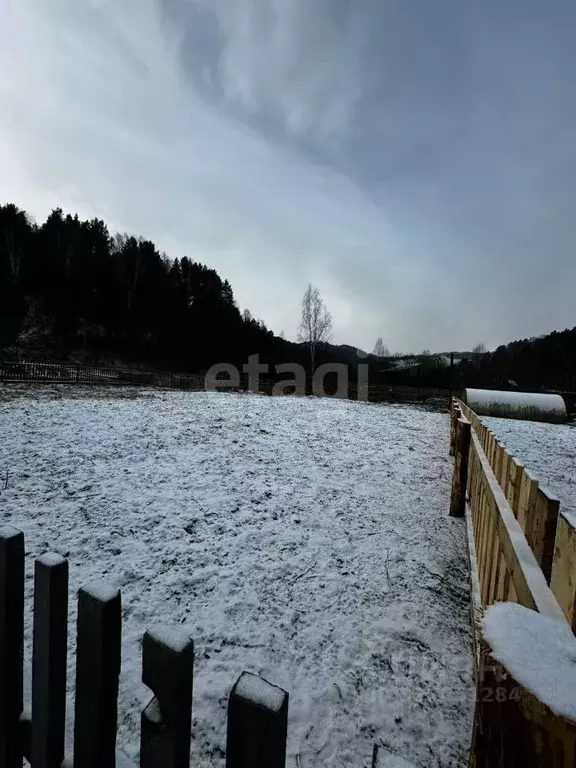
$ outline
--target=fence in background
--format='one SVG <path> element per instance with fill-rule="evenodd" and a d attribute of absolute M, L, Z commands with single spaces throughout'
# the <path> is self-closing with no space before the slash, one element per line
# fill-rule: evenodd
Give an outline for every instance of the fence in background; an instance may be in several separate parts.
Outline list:
<path fill-rule="evenodd" d="M 196 390 L 204 389 L 204 374 L 175 374 L 55 363 L 37 362 L 0 361 L 0 381 L 9 382 L 28 382 L 72 384 L 125 385 Z M 360 398 L 376 402 L 401 400 L 425 402 L 430 399 L 449 401 L 450 391 L 441 388 L 378 384 L 360 387 Z M 261 379 L 260 384 L 260 392 L 270 395 L 276 382 L 271 379 Z M 358 399 L 358 388 L 355 382 L 350 382 L 346 393 L 350 399 Z M 241 387 L 221 387 L 234 390 L 248 389 L 248 376 L 241 374 Z M 326 384 L 326 394 L 335 394 L 338 387 Z M 312 394 L 312 379 L 307 381 L 307 393 Z"/>
<path fill-rule="evenodd" d="M 68 560 L 56 554 L 46 554 L 35 561 L 31 715 L 25 711 L 23 697 L 23 633 L 25 562 L 24 535 L 13 527 L 0 528 L 0 768 L 21 768 L 23 757 L 35 768 L 59 768 L 62 764 L 79 768 L 114 768 L 116 759 L 117 704 L 121 657 L 121 591 L 99 584 L 79 589 L 78 598 L 75 700 L 74 709 L 73 758 L 65 761 L 65 747 L 68 590 Z M 141 768 L 189 768 L 190 750 L 194 651 L 193 641 L 179 629 L 157 628 L 144 634 L 142 646 L 142 681 L 155 695 L 141 715 L 140 764 Z M 288 693 L 245 671 L 231 690 L 228 706 L 226 768 L 285 768 Z"/>
<path fill-rule="evenodd" d="M 13 382 L 29 382 L 77 384 L 126 385 L 162 387 L 184 389 L 203 389 L 204 377 L 198 374 L 172 374 L 124 369 L 39 362 L 0 361 L 0 381 Z"/>
<path fill-rule="evenodd" d="M 451 452 L 455 458 L 450 515 L 467 517 L 473 581 L 478 587 L 479 612 L 495 602 L 515 602 L 574 628 L 575 581 L 574 576 L 574 532 L 567 540 L 562 521 L 570 522 L 559 514 L 559 501 L 546 492 L 523 466 L 506 451 L 493 434 L 468 407 L 454 399 L 451 412 Z M 557 717 L 528 691 L 518 684 L 493 660 L 477 626 L 476 638 L 477 696 L 474 743 L 471 766 L 552 766 L 556 768 L 572 768 L 576 763 L 576 725 L 564 717 Z"/>

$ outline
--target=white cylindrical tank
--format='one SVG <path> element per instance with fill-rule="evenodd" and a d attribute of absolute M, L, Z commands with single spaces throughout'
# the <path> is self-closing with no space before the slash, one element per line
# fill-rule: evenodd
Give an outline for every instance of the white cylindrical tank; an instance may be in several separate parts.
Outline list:
<path fill-rule="evenodd" d="M 561 423 L 567 421 L 567 409 L 563 398 L 559 395 L 551 394 L 527 393 L 512 391 L 483 390 L 479 389 L 465 389 L 463 399 L 472 410 L 480 416 L 489 416 L 546 422 Z"/>

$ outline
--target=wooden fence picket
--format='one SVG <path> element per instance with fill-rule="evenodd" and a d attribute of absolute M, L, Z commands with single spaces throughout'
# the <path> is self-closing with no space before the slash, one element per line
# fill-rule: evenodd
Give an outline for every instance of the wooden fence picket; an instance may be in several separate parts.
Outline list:
<path fill-rule="evenodd" d="M 517 519 L 518 517 L 522 476 L 524 472 L 524 467 L 518 460 L 511 456 L 508 469 L 509 473 L 507 498 L 512 508 Z"/>
<path fill-rule="evenodd" d="M 576 529 L 573 519 L 568 515 L 560 513 L 558 518 L 555 547 L 550 586 L 557 598 L 566 618 L 574 633 L 576 631 Z"/>
<path fill-rule="evenodd" d="M 470 422 L 463 417 L 457 420 L 455 442 L 455 456 L 450 509 L 450 516 L 463 517 L 465 512 L 466 494 L 468 478 L 468 467 L 471 427 Z"/>
<path fill-rule="evenodd" d="M 193 640 L 183 632 L 160 627 L 144 634 L 142 650 L 142 681 L 155 695 L 141 716 L 141 735 L 140 762 L 141 768 L 189 768 L 193 681 L 194 647 Z"/>
<path fill-rule="evenodd" d="M 59 768 L 64 758 L 65 735 L 66 681 L 68 590 L 68 561 L 59 555 L 50 553 L 37 559 L 35 565 L 34 592 L 34 613 L 32 679 L 32 707 L 31 762 L 34 768 Z"/>
<path fill-rule="evenodd" d="M 22 766 L 22 758 L 19 721 L 23 708 L 23 627 L 24 605 L 24 537 L 22 533 L 11 526 L 0 527 L 0 768 L 17 768 Z"/>
<path fill-rule="evenodd" d="M 114 768 L 117 726 L 117 707 L 121 649 L 121 598 L 119 590 L 96 584 L 81 588 L 78 594 L 75 709 L 74 726 L 74 768 Z"/>
<path fill-rule="evenodd" d="M 34 569 L 33 643 L 32 656 L 32 713 L 23 707 L 23 658 L 25 541 L 22 532 L 10 526 L 0 527 L 0 768 L 22 768 L 23 757 L 35 768 L 115 768 L 119 680 L 121 661 L 121 591 L 99 582 L 81 588 L 78 593 L 73 756 L 65 757 L 66 689 L 68 598 L 68 560 L 51 552 L 36 559 Z M 141 715 L 140 768 L 189 768 L 192 716 L 194 645 L 188 634 L 180 629 L 158 627 L 145 633 L 142 644 L 142 680 L 154 696 Z M 229 706 L 227 765 L 231 768 L 285 768 L 288 693 L 253 675 L 244 672 L 232 689 Z"/>
<path fill-rule="evenodd" d="M 554 547 L 560 502 L 558 498 L 554 496 L 548 491 L 540 487 L 536 498 L 535 513 L 532 534 L 532 549 L 548 583 L 550 583 L 554 553 Z"/>
<path fill-rule="evenodd" d="M 288 693 L 253 674 L 244 672 L 239 678 L 233 688 L 229 698 L 226 755 L 226 768 L 285 768 L 287 731 Z"/>

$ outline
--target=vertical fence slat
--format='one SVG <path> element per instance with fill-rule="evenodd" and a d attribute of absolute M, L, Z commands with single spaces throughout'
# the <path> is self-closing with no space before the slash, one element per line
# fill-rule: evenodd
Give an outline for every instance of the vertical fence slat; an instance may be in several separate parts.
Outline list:
<path fill-rule="evenodd" d="M 478 544 L 478 559 L 479 569 L 481 570 L 480 581 L 481 587 L 484 571 L 484 546 L 486 529 L 488 521 L 486 502 L 485 479 L 483 473 L 481 478 L 479 504 L 480 522 Z"/>
<path fill-rule="evenodd" d="M 534 523 L 532 533 L 532 549 L 539 565 L 545 576 L 547 582 L 550 583 L 554 550 L 554 544 L 560 504 L 559 499 L 553 496 L 542 488 L 539 488 L 537 496 Z"/>
<path fill-rule="evenodd" d="M 74 734 L 74 768 L 114 768 L 116 742 L 118 685 L 120 670 L 121 644 L 121 602 L 120 591 L 100 584 L 93 584 L 80 589 L 78 595 L 76 679 Z"/>
<path fill-rule="evenodd" d="M 501 554 L 499 534 L 496 535 L 496 536 L 492 567 L 486 605 L 490 605 L 494 602 L 496 590 L 498 582 L 502 556 Z"/>
<path fill-rule="evenodd" d="M 508 453 L 504 447 L 502 449 L 502 458 L 500 470 L 500 474 L 497 478 L 500 486 L 504 492 L 504 494 L 507 498 L 508 494 L 509 468 L 511 457 Z"/>
<path fill-rule="evenodd" d="M 471 427 L 470 422 L 460 417 L 457 422 L 455 446 L 455 454 L 450 511 L 450 516 L 463 517 L 465 512 L 469 451 L 471 439 Z"/>
<path fill-rule="evenodd" d="M 533 547 L 533 533 L 537 495 L 538 493 L 538 481 L 533 477 L 529 471 L 525 469 L 522 476 L 520 487 L 520 493 L 518 509 L 518 521 L 530 546 Z"/>
<path fill-rule="evenodd" d="M 497 524 L 492 514 L 489 514 L 489 525 L 487 545 L 485 570 L 484 579 L 484 586 L 482 594 L 483 605 L 489 605 L 489 599 L 490 585 L 494 568 L 494 553 L 497 548 Z"/>
<path fill-rule="evenodd" d="M 476 544 L 477 536 L 477 522 L 478 518 L 477 501 L 478 475 L 478 459 L 475 445 L 471 442 L 471 448 L 469 468 L 472 477 L 470 493 L 470 506 L 472 522 L 472 528 L 474 535 L 474 544 Z"/>
<path fill-rule="evenodd" d="M 486 500 L 486 514 L 488 522 L 486 536 L 484 560 L 484 582 L 482 595 L 483 599 L 483 605 L 487 604 L 489 584 L 494 542 L 496 534 L 496 522 L 494 518 L 494 514 L 493 507 L 495 506 L 492 496 L 488 490 Z"/>
<path fill-rule="evenodd" d="M 509 464 L 509 475 L 508 492 L 507 497 L 514 514 L 518 520 L 520 499 L 520 495 L 522 476 L 524 472 L 524 467 L 516 458 L 512 457 Z"/>
<path fill-rule="evenodd" d="M 24 534 L 11 526 L 0 527 L 0 768 L 16 768 L 22 765 L 19 720 L 23 707 L 23 618 L 24 596 Z"/>
<path fill-rule="evenodd" d="M 480 512 L 480 500 L 481 476 L 479 456 L 477 454 L 475 449 L 474 451 L 474 459 L 475 485 L 472 505 L 473 509 L 475 543 L 476 555 L 478 557 L 479 552 L 478 550 L 480 526 L 481 517 Z"/>
<path fill-rule="evenodd" d="M 68 562 L 61 556 L 49 553 L 39 558 L 35 562 L 33 651 L 32 672 L 32 717 L 31 752 L 33 768 L 59 768 L 64 756 L 66 685 L 68 580 Z"/>
<path fill-rule="evenodd" d="M 504 448 L 500 441 L 496 439 L 495 444 L 493 471 L 498 483 L 500 483 L 501 472 L 502 468 L 502 463 L 504 455 Z"/>
<path fill-rule="evenodd" d="M 479 549 L 482 521 L 482 479 L 483 475 L 481 465 L 480 457 L 476 454 L 476 472 L 477 476 L 476 491 L 476 530 L 475 534 L 476 538 L 476 554 L 478 559 L 480 553 Z"/>
<path fill-rule="evenodd" d="M 495 463 L 495 459 L 497 448 L 497 443 L 495 435 L 491 432 L 490 439 L 489 453 L 488 457 L 490 466 L 494 471 Z"/>
<path fill-rule="evenodd" d="M 250 673 L 244 672 L 237 681 L 232 690 L 229 698 L 226 755 L 226 768 L 284 768 L 286 761 L 286 748 L 288 705 L 289 697 L 287 692 Z"/>
<path fill-rule="evenodd" d="M 454 403 L 452 405 L 450 423 L 450 446 L 449 455 L 453 456 L 455 452 L 456 433 L 457 425 L 457 421 L 461 413 L 459 406 Z"/>
<path fill-rule="evenodd" d="M 183 633 L 160 627 L 152 631 L 147 631 L 143 637 L 142 676 L 143 683 L 153 691 L 154 697 L 142 714 L 141 722 L 140 768 L 188 768 L 189 762 L 191 727 L 194 650 L 193 640 Z"/>
<path fill-rule="evenodd" d="M 573 631 L 576 631 L 576 530 L 573 520 L 560 513 L 558 519 L 551 579 L 550 586 L 558 601 L 563 612 Z"/>

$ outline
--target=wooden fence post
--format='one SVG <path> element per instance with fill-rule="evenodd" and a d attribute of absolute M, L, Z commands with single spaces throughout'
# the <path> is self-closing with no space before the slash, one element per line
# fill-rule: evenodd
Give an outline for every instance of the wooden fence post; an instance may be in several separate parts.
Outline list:
<path fill-rule="evenodd" d="M 32 707 L 31 762 L 34 768 L 59 768 L 64 758 L 66 685 L 68 582 L 68 562 L 60 555 L 49 553 L 37 559 L 35 564 L 33 649 L 32 672 Z"/>
<path fill-rule="evenodd" d="M 5 526 L 0 529 L 0 768 L 22 768 L 22 758 L 19 720 L 23 707 L 23 624 L 24 602 L 24 534 L 11 526 Z"/>
<path fill-rule="evenodd" d="M 452 484 L 450 511 L 450 516 L 463 517 L 465 513 L 466 493 L 468 470 L 468 461 L 471 436 L 471 423 L 463 418 L 458 418 L 456 429 L 455 450 L 455 457 Z"/>
<path fill-rule="evenodd" d="M 154 692 L 154 697 L 142 713 L 141 724 L 140 768 L 188 768 L 190 759 L 194 648 L 192 639 L 182 632 L 159 626 L 156 630 L 146 632 L 143 639 L 142 682 Z"/>
<path fill-rule="evenodd" d="M 254 674 L 243 672 L 232 689 L 229 700 L 228 713 L 226 759 L 226 768 L 285 768 L 288 706 L 289 697 L 287 692 Z"/>
<path fill-rule="evenodd" d="M 119 590 L 103 585 L 94 584 L 80 589 L 78 595 L 75 710 L 74 733 L 74 768 L 114 768 L 116 743 L 118 686 L 121 658 L 121 599 Z"/>
<path fill-rule="evenodd" d="M 461 411 L 459 407 L 455 401 L 453 401 L 451 410 L 450 415 L 450 448 L 449 455 L 453 456 L 455 452 L 455 445 L 456 435 L 457 421 L 462 415 Z"/>

